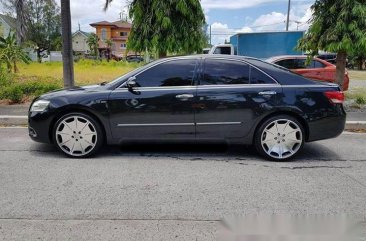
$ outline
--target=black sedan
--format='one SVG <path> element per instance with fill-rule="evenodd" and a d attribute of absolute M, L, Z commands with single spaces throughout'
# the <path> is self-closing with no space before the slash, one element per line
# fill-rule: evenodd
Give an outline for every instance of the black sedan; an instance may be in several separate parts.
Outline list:
<path fill-rule="evenodd" d="M 162 59 L 135 70 L 109 83 L 56 91 L 42 95 L 34 100 L 29 111 L 29 136 L 36 141 L 55 144 L 59 150 L 71 157 L 86 157 L 96 154 L 104 143 L 117 145 L 129 141 L 193 141 L 197 142 L 224 141 L 231 143 L 252 144 L 261 155 L 272 160 L 286 160 L 295 156 L 307 142 L 336 137 L 344 130 L 346 116 L 343 106 L 344 96 L 337 85 L 312 81 L 278 66 L 270 64 L 254 58 L 216 55 L 197 55 Z"/>

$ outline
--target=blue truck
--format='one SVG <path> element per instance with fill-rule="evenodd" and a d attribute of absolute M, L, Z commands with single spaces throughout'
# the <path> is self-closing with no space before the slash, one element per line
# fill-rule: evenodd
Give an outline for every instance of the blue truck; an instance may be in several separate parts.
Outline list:
<path fill-rule="evenodd" d="M 304 31 L 288 31 L 286 32 L 269 32 L 247 33 L 239 33 L 230 37 L 230 43 L 217 45 L 212 47 L 209 54 L 220 54 L 237 55 L 248 56 L 257 58 L 262 59 L 266 59 L 274 56 L 283 55 L 302 55 L 303 52 L 296 50 L 297 43 L 304 35 Z"/>

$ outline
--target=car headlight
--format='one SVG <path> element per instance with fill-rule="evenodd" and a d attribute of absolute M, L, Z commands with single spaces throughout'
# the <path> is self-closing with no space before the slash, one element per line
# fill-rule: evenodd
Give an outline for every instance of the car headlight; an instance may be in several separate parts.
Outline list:
<path fill-rule="evenodd" d="M 39 101 L 35 101 L 32 105 L 30 111 L 33 112 L 41 112 L 43 111 L 49 106 L 50 102 L 51 101 L 43 100 L 37 100 Z"/>

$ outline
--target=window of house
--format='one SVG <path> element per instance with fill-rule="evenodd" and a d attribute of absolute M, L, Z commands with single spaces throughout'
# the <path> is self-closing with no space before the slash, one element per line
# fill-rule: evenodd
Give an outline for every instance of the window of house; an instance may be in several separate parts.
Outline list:
<path fill-rule="evenodd" d="M 136 76 L 136 83 L 141 87 L 148 87 L 171 86 L 190 86 L 193 84 L 193 80 L 196 66 L 196 59 L 191 60 L 175 60 L 163 63 L 151 68 Z"/>
<path fill-rule="evenodd" d="M 128 32 L 120 32 L 120 35 L 121 37 L 129 35 L 128 34 Z"/>
<path fill-rule="evenodd" d="M 125 43 L 123 43 L 120 45 L 121 49 L 125 49 L 127 46 L 127 44 Z"/>
<path fill-rule="evenodd" d="M 101 31 L 101 40 L 106 40 L 107 38 L 107 29 L 106 28 L 102 28 Z"/>

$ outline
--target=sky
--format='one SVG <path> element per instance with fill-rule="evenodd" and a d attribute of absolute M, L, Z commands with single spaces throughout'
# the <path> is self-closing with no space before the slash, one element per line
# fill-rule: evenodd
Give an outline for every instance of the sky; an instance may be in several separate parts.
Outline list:
<path fill-rule="evenodd" d="M 278 31 L 285 30 L 286 26 L 285 21 L 287 17 L 288 0 L 200 0 L 205 13 L 207 23 L 211 28 L 211 38 L 212 44 L 216 44 L 223 43 L 230 38 L 230 36 L 238 32 Z M 121 13 L 124 18 L 127 14 L 127 0 L 114 0 L 107 12 L 103 12 L 104 0 L 96 0 L 92 1 L 82 0 L 70 0 L 71 4 L 72 24 L 73 31 L 75 31 L 80 27 L 82 31 L 92 32 L 96 31 L 90 25 L 90 23 L 106 20 L 111 21 L 119 20 Z M 306 30 L 309 26 L 307 22 L 311 17 L 311 12 L 310 7 L 316 0 L 291 0 L 290 26 L 290 30 Z"/>

